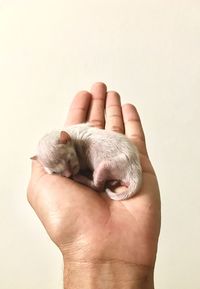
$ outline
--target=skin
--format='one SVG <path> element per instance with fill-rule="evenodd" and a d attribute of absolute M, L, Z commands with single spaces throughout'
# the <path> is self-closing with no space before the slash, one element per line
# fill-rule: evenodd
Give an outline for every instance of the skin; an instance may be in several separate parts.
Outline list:
<path fill-rule="evenodd" d="M 119 93 L 112 91 L 107 91 L 106 85 L 102 83 L 95 83 L 92 87 L 90 92 L 82 91 L 75 96 L 68 113 L 65 125 L 69 125 L 89 121 L 95 126 L 109 130 L 114 130 L 124 134 L 138 146 L 143 172 L 143 183 L 140 192 L 131 199 L 123 201 L 114 201 L 108 198 L 105 193 L 99 194 L 87 187 L 62 176 L 47 174 L 37 160 L 32 160 L 32 172 L 28 188 L 28 200 L 43 224 L 50 237 L 60 249 L 63 255 L 64 263 L 64 280 L 65 288 L 154 288 L 153 281 L 153 274 L 160 228 L 160 199 L 157 179 L 147 153 L 144 134 L 138 112 L 132 104 L 121 105 Z M 104 109 L 106 113 L 104 117 Z"/>

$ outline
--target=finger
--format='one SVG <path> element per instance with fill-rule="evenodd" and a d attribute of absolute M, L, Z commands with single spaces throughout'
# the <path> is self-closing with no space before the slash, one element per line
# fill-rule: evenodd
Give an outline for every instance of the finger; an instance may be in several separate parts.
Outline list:
<path fill-rule="evenodd" d="M 139 115 L 135 107 L 131 104 L 126 104 L 122 106 L 122 112 L 124 121 L 125 131 L 126 136 L 130 139 L 136 144 L 138 148 L 141 153 L 147 155 L 147 151 L 145 141 L 145 137 L 140 119 Z"/>
<path fill-rule="evenodd" d="M 89 115 L 88 117 L 88 121 L 93 125 L 100 128 L 104 128 L 105 122 L 104 112 L 105 108 L 105 104 L 107 88 L 105 84 L 100 82 L 94 83 L 91 89 L 92 98 Z"/>
<path fill-rule="evenodd" d="M 115 131 L 120 133 L 124 133 L 124 128 L 122 112 L 121 105 L 120 97 L 118 93 L 114 91 L 111 91 L 107 93 L 106 104 L 106 124 L 105 128 L 109 130 Z"/>
<path fill-rule="evenodd" d="M 65 124 L 65 126 L 86 122 L 91 99 L 91 95 L 89 92 L 85 91 L 80 91 L 75 97 L 73 100 L 68 112 L 68 115 Z"/>

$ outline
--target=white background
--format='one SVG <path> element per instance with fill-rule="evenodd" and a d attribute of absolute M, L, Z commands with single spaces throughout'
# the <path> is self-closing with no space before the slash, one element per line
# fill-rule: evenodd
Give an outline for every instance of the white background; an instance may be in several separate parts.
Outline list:
<path fill-rule="evenodd" d="M 30 156 L 34 154 L 38 139 L 46 132 L 63 124 L 69 104 L 77 90 L 88 89 L 94 81 L 104 81 L 110 89 L 119 91 L 123 102 L 131 102 L 136 105 L 140 113 L 145 131 L 150 155 L 159 179 L 162 201 L 162 227 L 155 273 L 155 288 L 200 289 L 199 275 L 200 261 L 200 176 L 199 172 L 200 152 L 200 119 L 200 0 L 143 0 L 139 1 L 129 0 L 70 0 L 23 0 L 0 0 L 0 133 L 1 137 L 0 166 L 0 289 L 62 289 L 62 257 L 56 247 L 50 240 L 38 219 L 26 200 L 26 188 L 30 172 Z"/>

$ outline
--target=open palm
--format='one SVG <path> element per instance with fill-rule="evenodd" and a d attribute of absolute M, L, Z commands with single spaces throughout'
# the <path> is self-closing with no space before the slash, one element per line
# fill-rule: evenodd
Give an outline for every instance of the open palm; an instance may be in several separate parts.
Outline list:
<path fill-rule="evenodd" d="M 43 169 L 38 161 L 33 160 L 32 167 L 32 173 L 28 189 L 28 199 L 47 231 L 51 238 L 61 250 L 64 256 L 70 260 L 87 260 L 88 262 L 105 261 L 118 261 L 143 266 L 153 267 L 155 261 L 160 225 L 160 202 L 158 185 L 154 171 L 148 157 L 146 149 L 144 136 L 140 120 L 137 112 L 134 106 L 130 104 L 121 106 L 119 95 L 115 92 L 107 92 L 105 84 L 97 83 L 92 86 L 91 93 L 84 91 L 77 94 L 73 101 L 67 117 L 66 126 L 72 124 L 89 121 L 96 126 L 110 130 L 114 130 L 126 134 L 138 147 L 143 170 L 143 183 L 140 192 L 131 199 L 122 201 L 114 201 L 108 198 L 105 193 L 100 194 L 87 187 L 61 176 L 55 175 L 48 175 Z"/>

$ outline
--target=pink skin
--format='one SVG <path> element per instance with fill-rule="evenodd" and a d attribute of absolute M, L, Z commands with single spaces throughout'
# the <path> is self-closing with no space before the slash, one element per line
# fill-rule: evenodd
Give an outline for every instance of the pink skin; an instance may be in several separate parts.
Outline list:
<path fill-rule="evenodd" d="M 105 187 L 105 182 L 110 189 L 111 188 L 119 187 L 119 185 L 126 187 L 128 187 L 129 184 L 119 180 L 112 180 L 112 175 L 116 174 L 114 172 L 114 168 L 113 168 L 111 163 L 107 162 L 102 162 L 95 170 L 93 174 L 93 180 L 92 180 L 87 177 L 80 174 L 73 176 L 73 180 L 90 187 L 93 189 L 94 189 L 99 192 L 101 192 L 103 191 Z M 105 176 L 106 175 L 107 175 L 108 181 L 107 183 Z"/>
<path fill-rule="evenodd" d="M 62 173 L 62 176 L 64 176 L 68 178 L 69 177 L 71 177 L 72 173 L 70 171 L 66 170 Z"/>
<path fill-rule="evenodd" d="M 121 106 L 119 95 L 115 92 L 107 92 L 105 84 L 97 83 L 91 88 L 91 93 L 83 91 L 77 94 L 69 110 L 66 126 L 87 121 L 93 122 L 95 126 L 111 130 L 117 130 L 136 142 L 141 155 L 143 174 L 143 185 L 140 193 L 134 198 L 121 202 L 112 201 L 104 194 L 98 194 L 90 188 L 81 185 L 67 178 L 54 175 L 48 175 L 37 160 L 32 160 L 32 172 L 28 190 L 28 199 L 52 240 L 57 244 L 63 255 L 66 274 L 64 280 L 67 289 L 71 285 L 68 272 L 73 272 L 72 287 L 80 287 L 85 282 L 86 276 L 94 276 L 88 271 L 90 267 L 95 275 L 90 284 L 94 282 L 95 277 L 98 282 L 104 280 L 102 275 L 105 274 L 108 287 L 117 288 L 118 284 L 110 284 L 108 277 L 113 275 L 120 278 L 120 282 L 128 286 L 132 279 L 143 281 L 143 279 L 153 284 L 153 270 L 155 262 L 160 225 L 160 205 L 159 190 L 155 173 L 149 159 L 146 148 L 144 135 L 139 117 L 135 107 L 130 104 Z M 152 284 L 144 285 L 144 280 L 142 288 L 154 288 Z M 84 246 L 79 242 L 84 240 Z M 119 270 L 114 270 L 118 264 Z M 80 282 L 79 286 L 73 282 Z M 79 264 L 78 268 L 73 264 Z M 104 115 L 106 109 L 106 120 Z"/>

